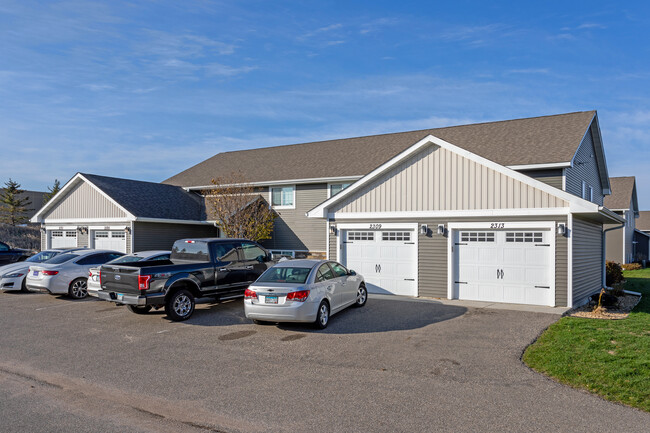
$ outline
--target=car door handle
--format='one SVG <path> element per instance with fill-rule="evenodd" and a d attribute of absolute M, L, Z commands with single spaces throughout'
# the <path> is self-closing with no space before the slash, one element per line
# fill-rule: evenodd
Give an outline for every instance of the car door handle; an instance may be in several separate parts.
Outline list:
<path fill-rule="evenodd" d="M 327 290 L 331 292 L 332 290 L 333 292 L 334 287 L 335 286 L 331 285 L 327 287 Z"/>
<path fill-rule="evenodd" d="M 229 270 L 226 268 L 221 268 L 217 270 L 219 271 L 217 272 L 225 272 Z"/>
<path fill-rule="evenodd" d="M 245 267 L 247 268 L 245 269 L 252 269 L 255 267 L 251 265 L 249 265 Z"/>

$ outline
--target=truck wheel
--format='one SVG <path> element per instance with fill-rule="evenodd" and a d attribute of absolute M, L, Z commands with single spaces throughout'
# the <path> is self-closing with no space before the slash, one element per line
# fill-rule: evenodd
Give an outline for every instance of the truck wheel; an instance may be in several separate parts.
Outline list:
<path fill-rule="evenodd" d="M 136 314 L 145 314 L 152 310 L 152 306 L 150 305 L 141 306 L 131 305 L 127 305 L 127 308 L 132 312 Z"/>
<path fill-rule="evenodd" d="M 71 283 L 69 287 L 68 294 L 74 299 L 84 299 L 87 295 L 87 278 L 78 278 Z"/>
<path fill-rule="evenodd" d="M 183 321 L 189 319 L 194 311 L 195 305 L 194 297 L 189 290 L 183 289 L 175 292 L 171 295 L 168 298 L 165 305 L 165 313 L 174 321 Z"/>

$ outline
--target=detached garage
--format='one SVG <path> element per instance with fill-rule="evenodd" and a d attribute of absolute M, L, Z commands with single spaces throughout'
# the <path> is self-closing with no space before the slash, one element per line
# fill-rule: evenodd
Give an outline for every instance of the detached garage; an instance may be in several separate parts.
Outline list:
<path fill-rule="evenodd" d="M 600 289 L 602 272 L 602 223 L 620 223 L 620 218 L 606 208 L 479 156 L 436 137 L 428 136 L 362 178 L 340 193 L 308 212 L 308 217 L 326 219 L 328 223 L 328 257 L 362 274 L 367 281 L 369 292 L 414 296 L 553 306 L 572 306 L 584 302 L 590 294 Z"/>
<path fill-rule="evenodd" d="M 31 222 L 41 224 L 41 249 L 82 247 L 114 250 L 126 253 L 148 250 L 159 250 L 170 249 L 175 240 L 186 237 L 211 237 L 219 234 L 214 225 L 206 220 L 204 203 L 201 197 L 176 186 L 78 173 L 49 201 L 36 213 Z"/>

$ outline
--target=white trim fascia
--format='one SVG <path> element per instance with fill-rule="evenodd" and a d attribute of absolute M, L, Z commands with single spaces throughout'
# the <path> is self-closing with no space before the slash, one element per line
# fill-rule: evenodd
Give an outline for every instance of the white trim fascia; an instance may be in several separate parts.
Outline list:
<path fill-rule="evenodd" d="M 327 177 L 323 178 L 288 179 L 287 180 L 267 181 L 263 181 L 244 183 L 220 185 L 220 187 L 243 186 L 245 185 L 250 186 L 265 186 L 290 185 L 320 183 L 334 182 L 335 183 L 339 181 L 349 181 L 353 182 L 363 177 L 363 175 L 355 175 L 353 176 Z M 216 185 L 208 185 L 204 186 L 199 186 L 183 187 L 186 191 L 197 190 L 207 190 L 216 188 Z"/>
<path fill-rule="evenodd" d="M 556 284 L 555 285 L 556 273 L 556 266 L 555 262 L 556 258 L 556 221 L 540 221 L 538 222 L 506 222 L 506 229 L 538 228 L 550 230 L 549 240 L 550 246 L 550 252 L 553 258 L 551 262 L 549 271 L 551 274 L 549 283 L 554 295 L 553 306 L 555 306 Z M 489 222 L 469 223 L 457 223 L 451 222 L 447 224 L 448 236 L 448 250 L 447 255 L 448 270 L 447 274 L 448 282 L 448 299 L 455 299 L 453 276 L 454 254 L 452 251 L 453 242 L 456 235 L 456 231 L 460 229 L 488 229 L 492 228 Z"/>
<path fill-rule="evenodd" d="M 325 229 L 326 227 L 326 235 L 325 240 L 326 238 L 326 259 L 330 261 L 330 221 L 326 219 Z M 338 256 L 337 258 L 337 262 L 339 260 Z"/>
<path fill-rule="evenodd" d="M 269 186 L 268 189 L 268 203 L 271 204 L 271 208 L 275 210 L 290 210 L 296 208 L 296 194 L 297 186 L 294 184 L 289 184 L 285 185 Z M 293 187 L 293 194 L 292 205 L 288 206 L 282 205 L 274 206 L 272 203 L 272 188 L 281 188 L 283 187 Z"/>
<path fill-rule="evenodd" d="M 573 230 L 573 215 L 569 214 L 567 217 L 566 235 L 567 239 L 567 307 L 571 308 L 573 304 Z"/>
<path fill-rule="evenodd" d="M 47 227 L 46 225 L 46 231 L 50 231 L 67 230 L 77 230 L 78 228 L 78 226 L 74 225 L 67 225 L 67 226 Z"/>
<path fill-rule="evenodd" d="M 132 220 L 130 223 L 130 252 L 131 254 L 134 253 L 134 223 Z"/>
<path fill-rule="evenodd" d="M 327 215 L 336 220 L 359 219 L 385 219 L 408 218 L 412 219 L 417 218 L 445 218 L 468 217 L 488 217 L 511 216 L 563 216 L 571 213 L 569 208 L 527 208 L 523 209 L 497 209 L 475 210 L 444 211 L 382 212 L 337 213 Z"/>
<path fill-rule="evenodd" d="M 47 219 L 42 221 L 43 224 L 54 224 L 69 223 L 74 224 L 103 223 L 127 223 L 131 221 L 131 219 L 127 218 L 67 218 L 65 219 Z"/>
<path fill-rule="evenodd" d="M 609 209 L 604 206 L 600 206 L 599 209 L 599 214 L 606 216 L 614 221 L 621 223 L 627 222 L 626 221 L 625 217 L 623 217 L 617 214 L 610 209 Z"/>
<path fill-rule="evenodd" d="M 139 217 L 134 220 L 136 222 L 167 223 L 172 224 L 181 224 L 204 225 L 213 225 L 214 223 L 210 221 L 186 220 L 167 219 L 159 218 L 153 218 Z"/>
<path fill-rule="evenodd" d="M 504 167 L 514 170 L 521 170 L 542 169 L 567 168 L 572 166 L 572 162 L 560 162 L 556 163 L 531 164 L 517 165 L 509 165 Z"/>
<path fill-rule="evenodd" d="M 572 211 L 598 213 L 598 205 L 585 200 L 516 171 L 496 163 L 459 147 L 434 136 L 429 135 L 402 152 L 353 184 L 340 193 L 307 212 L 307 217 L 322 218 L 327 217 L 327 209 L 332 205 L 344 199 L 393 167 L 428 145 L 437 145 L 479 164 L 510 177 L 520 182 L 535 188 L 568 202 Z"/>
<path fill-rule="evenodd" d="M 106 230 L 110 231 L 117 230 L 123 230 L 130 226 L 126 225 L 117 225 L 119 226 L 113 225 L 109 225 L 111 226 L 88 226 L 88 230 L 102 231 Z"/>
<path fill-rule="evenodd" d="M 562 169 L 562 190 L 565 191 L 566 191 L 566 169 Z"/>

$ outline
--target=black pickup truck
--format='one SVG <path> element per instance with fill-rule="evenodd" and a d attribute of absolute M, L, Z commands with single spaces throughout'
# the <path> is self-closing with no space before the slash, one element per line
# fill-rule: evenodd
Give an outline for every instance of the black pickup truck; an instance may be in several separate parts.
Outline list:
<path fill-rule="evenodd" d="M 208 238 L 210 239 L 183 239 L 175 242 L 169 260 L 145 261 L 116 265 L 103 265 L 100 269 L 100 278 L 101 290 L 97 293 L 100 299 L 127 305 L 132 312 L 139 314 L 148 313 L 151 309 L 164 307 L 168 317 L 175 321 L 181 321 L 190 318 L 195 308 L 195 298 L 212 297 L 218 300 L 223 300 L 243 296 L 244 290 L 262 274 L 265 270 L 273 265 L 271 254 L 255 242 L 243 239 Z"/>
<path fill-rule="evenodd" d="M 10 246 L 3 242 L 0 242 L 0 266 L 6 265 L 20 261 L 23 261 L 31 256 L 32 254 L 29 250 L 21 249 L 12 249 Z"/>

